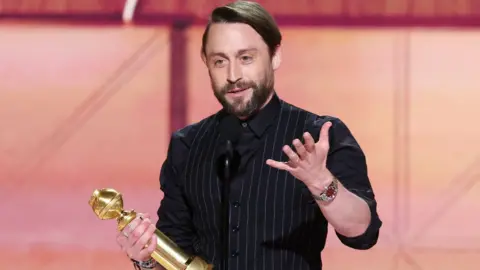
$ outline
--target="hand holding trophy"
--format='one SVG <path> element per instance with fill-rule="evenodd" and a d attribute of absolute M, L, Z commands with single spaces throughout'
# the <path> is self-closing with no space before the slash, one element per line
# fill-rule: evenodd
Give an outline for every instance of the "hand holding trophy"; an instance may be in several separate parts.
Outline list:
<path fill-rule="evenodd" d="M 125 253 L 132 259 L 139 262 L 151 262 L 146 264 L 151 266 L 155 264 L 155 262 L 151 256 L 156 247 L 157 239 L 155 232 L 156 229 L 155 224 L 152 223 L 148 214 L 143 214 L 137 213 L 137 217 L 125 228 L 117 234 L 117 242 Z"/>
<path fill-rule="evenodd" d="M 123 245 L 128 247 L 129 256 L 136 260 L 143 260 L 151 257 L 167 270 L 203 270 L 212 269 L 212 266 L 208 264 L 202 259 L 196 256 L 189 256 L 182 250 L 170 239 L 156 228 L 151 222 L 148 215 L 144 216 L 139 215 L 133 210 L 124 211 L 122 195 L 114 189 L 106 188 L 95 190 L 90 198 L 89 203 L 97 217 L 102 220 L 113 219 L 117 219 L 117 229 L 126 236 L 132 233 L 135 233 L 135 229 L 129 232 L 125 231 L 127 227 L 137 228 L 136 232 L 144 233 L 148 240 L 144 239 L 140 240 L 147 243 L 145 248 L 141 249 L 135 246 L 134 243 L 128 243 L 124 242 Z M 137 242 L 140 236 L 135 234 Z M 119 241 L 125 241 L 125 239 Z"/>

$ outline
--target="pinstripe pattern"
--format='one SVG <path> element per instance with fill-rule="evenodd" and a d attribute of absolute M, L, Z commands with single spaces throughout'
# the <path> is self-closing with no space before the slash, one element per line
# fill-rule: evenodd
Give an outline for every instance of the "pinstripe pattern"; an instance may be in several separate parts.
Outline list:
<path fill-rule="evenodd" d="M 230 269 L 321 269 L 320 251 L 324 248 L 327 229 L 327 222 L 304 184 L 286 172 L 275 169 L 265 164 L 266 159 L 287 160 L 281 149 L 286 144 L 290 145 L 295 138 L 302 138 L 303 132 L 308 131 L 317 139 L 320 127 L 326 120 L 335 121 L 334 117 L 320 117 L 280 100 L 276 95 L 271 103 L 245 128 L 238 147 L 245 164 L 231 184 L 230 203 L 230 252 L 229 263 Z M 159 221 L 157 227 L 186 249 L 192 248 L 196 253 L 212 263 L 218 268 L 220 261 L 220 234 L 219 225 L 221 195 L 219 181 L 216 176 L 215 163 L 222 141 L 218 129 L 218 124 L 222 116 L 222 111 L 200 122 L 187 127 L 174 134 L 173 138 L 182 141 L 186 148 L 170 148 L 177 161 L 172 165 L 177 173 L 174 178 L 164 179 L 162 190 L 168 194 L 181 194 L 182 199 L 166 196 L 159 210 Z M 190 209 L 178 213 L 171 209 Z M 176 185 L 169 185 L 170 181 L 178 181 Z M 183 224 L 191 224 L 189 228 Z M 178 160 L 185 160 L 184 164 Z"/>

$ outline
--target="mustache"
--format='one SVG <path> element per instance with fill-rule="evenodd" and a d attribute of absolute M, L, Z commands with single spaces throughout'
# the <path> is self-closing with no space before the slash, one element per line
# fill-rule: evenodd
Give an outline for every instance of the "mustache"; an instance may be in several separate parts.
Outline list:
<path fill-rule="evenodd" d="M 233 84 L 228 83 L 223 87 L 221 92 L 224 94 L 225 94 L 230 91 L 237 88 L 243 89 L 250 88 L 256 88 L 256 84 L 254 82 L 250 81 L 240 81 Z"/>

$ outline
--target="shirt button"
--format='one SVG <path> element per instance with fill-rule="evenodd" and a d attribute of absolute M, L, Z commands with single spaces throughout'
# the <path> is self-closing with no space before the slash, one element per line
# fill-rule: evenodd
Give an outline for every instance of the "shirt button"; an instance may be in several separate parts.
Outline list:
<path fill-rule="evenodd" d="M 247 123 L 242 123 L 242 125 L 245 129 L 247 127 Z"/>
<path fill-rule="evenodd" d="M 239 226 L 235 226 L 232 228 L 232 232 L 235 233 L 239 231 Z"/>
<path fill-rule="evenodd" d="M 233 203 L 233 207 L 236 208 L 240 207 L 240 203 L 237 201 Z"/>
<path fill-rule="evenodd" d="M 240 254 L 239 253 L 238 251 L 234 251 L 231 253 L 231 257 L 236 257 Z"/>

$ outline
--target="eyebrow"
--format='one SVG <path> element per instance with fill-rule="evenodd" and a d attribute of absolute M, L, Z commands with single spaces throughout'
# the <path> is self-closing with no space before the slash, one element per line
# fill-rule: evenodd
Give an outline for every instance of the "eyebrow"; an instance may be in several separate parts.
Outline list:
<path fill-rule="evenodd" d="M 236 53 L 237 56 L 248 52 L 255 52 L 259 49 L 251 47 L 253 48 L 247 48 L 238 50 Z M 209 57 L 218 56 L 225 57 L 223 58 L 228 58 L 228 57 L 225 53 L 221 52 L 212 52 L 208 54 Z"/>

